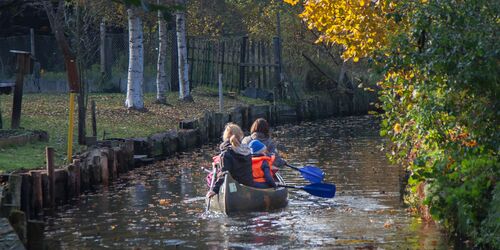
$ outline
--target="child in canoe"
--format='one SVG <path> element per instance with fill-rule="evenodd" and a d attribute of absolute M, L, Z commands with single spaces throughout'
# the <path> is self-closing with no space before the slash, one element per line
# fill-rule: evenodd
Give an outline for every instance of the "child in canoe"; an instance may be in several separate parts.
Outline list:
<path fill-rule="evenodd" d="M 275 159 L 275 155 L 268 156 L 267 153 L 268 153 L 267 148 L 263 143 L 258 140 L 252 140 L 249 144 L 252 154 L 252 170 L 254 185 L 254 187 L 261 188 L 270 188 L 277 187 L 273 177 L 272 166 Z"/>
<path fill-rule="evenodd" d="M 280 157 L 277 148 L 276 150 L 276 145 L 272 138 L 270 137 L 269 126 L 268 122 L 264 118 L 259 118 L 255 120 L 250 129 L 251 135 L 243 138 L 242 143 L 245 144 L 249 144 L 253 140 L 258 140 L 263 143 L 266 147 L 269 154 L 274 154 L 275 158 L 273 165 L 279 168 L 283 167 L 286 163 L 286 161 Z"/>
<path fill-rule="evenodd" d="M 221 172 L 228 171 L 235 180 L 240 183 L 247 186 L 254 186 L 254 183 L 252 173 L 252 162 L 250 149 L 247 144 L 242 144 L 241 141 L 243 139 L 244 135 L 240 127 L 236 124 L 232 123 L 227 123 L 223 135 L 223 141 L 220 146 L 221 154 L 220 153 Z M 209 198 L 218 193 L 221 186 L 225 178 L 219 178 L 215 183 L 214 187 L 207 193 L 206 197 Z"/>

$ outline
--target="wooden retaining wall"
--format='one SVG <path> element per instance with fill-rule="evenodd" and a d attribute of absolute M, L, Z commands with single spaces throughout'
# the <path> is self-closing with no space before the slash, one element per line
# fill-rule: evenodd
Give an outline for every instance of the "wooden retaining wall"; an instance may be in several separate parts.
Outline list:
<path fill-rule="evenodd" d="M 258 118 L 266 118 L 272 126 L 280 124 L 290 123 L 355 113 L 365 113 L 369 110 L 355 110 L 357 105 L 344 105 L 341 98 L 312 98 L 294 106 L 282 104 L 274 105 L 255 105 L 234 107 L 223 113 L 208 111 L 198 118 L 180 122 L 178 130 L 171 130 L 161 133 L 154 134 L 148 137 L 110 140 L 102 141 L 82 154 L 75 156 L 73 163 L 51 171 L 43 170 L 33 170 L 22 173 L 12 174 L 1 178 L 4 184 L 0 188 L 0 215 L 9 218 L 14 214 L 16 219 L 11 221 L 23 244 L 29 249 L 42 249 L 43 235 L 43 216 L 51 212 L 54 206 L 67 204 L 78 197 L 83 191 L 94 190 L 101 185 L 108 186 L 122 174 L 137 167 L 198 147 L 207 142 L 219 142 L 226 122 L 234 122 L 248 131 L 253 121 Z"/>

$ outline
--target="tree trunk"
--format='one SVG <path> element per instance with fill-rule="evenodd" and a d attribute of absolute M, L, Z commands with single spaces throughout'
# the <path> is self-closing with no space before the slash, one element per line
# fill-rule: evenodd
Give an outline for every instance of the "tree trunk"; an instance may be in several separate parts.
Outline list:
<path fill-rule="evenodd" d="M 129 26 L 129 65 L 128 70 L 127 93 L 125 104 L 126 108 L 133 109 L 142 110 L 144 107 L 142 86 L 143 84 L 143 41 L 142 22 L 140 16 L 138 16 L 135 9 L 132 8 L 127 10 Z"/>
<path fill-rule="evenodd" d="M 162 104 L 166 104 L 166 96 L 165 96 L 167 81 L 167 76 L 165 70 L 165 64 L 167 44 L 167 40 L 166 23 L 160 10 L 158 10 L 158 24 L 159 40 L 158 53 L 157 72 L 157 76 L 156 80 L 157 86 L 157 93 L 156 102 Z"/>
<path fill-rule="evenodd" d="M 177 40 L 176 23 L 175 18 L 172 18 L 168 24 L 168 27 L 171 32 L 171 34 L 170 32 L 172 44 L 170 54 L 171 54 L 170 61 L 171 68 L 170 75 L 170 91 L 179 91 L 178 62 L 178 55 Z"/>
<path fill-rule="evenodd" d="M 183 10 L 176 13 L 176 30 L 177 34 L 178 56 L 178 60 L 179 70 L 178 68 L 179 76 L 179 98 L 184 101 L 192 101 L 192 98 L 190 94 L 189 84 L 188 69 L 187 53 L 186 38 L 185 17 L 185 13 Z"/>

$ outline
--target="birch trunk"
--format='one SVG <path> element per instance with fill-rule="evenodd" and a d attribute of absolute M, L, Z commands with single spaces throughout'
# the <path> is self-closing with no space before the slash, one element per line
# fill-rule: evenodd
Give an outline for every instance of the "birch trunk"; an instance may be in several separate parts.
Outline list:
<path fill-rule="evenodd" d="M 142 22 L 140 16 L 138 16 L 135 9 L 132 8 L 127 10 L 129 26 L 129 64 L 128 71 L 127 94 L 125 104 L 126 108 L 133 109 L 142 110 L 144 107 L 142 86 L 143 84 L 143 41 Z"/>
<path fill-rule="evenodd" d="M 166 97 L 165 95 L 167 83 L 167 76 L 165 70 L 165 64 L 167 44 L 167 40 L 166 23 L 160 10 L 158 10 L 158 22 L 159 42 L 158 51 L 157 74 L 156 81 L 157 87 L 157 91 L 156 102 L 162 104 L 166 104 Z"/>
<path fill-rule="evenodd" d="M 178 11 L 176 14 L 176 27 L 177 35 L 178 55 L 179 89 L 179 98 L 184 101 L 192 101 L 192 98 L 190 94 L 189 83 L 188 70 L 187 52 L 186 39 L 185 16 L 185 11 Z M 182 1 L 182 5 L 186 2 Z"/>

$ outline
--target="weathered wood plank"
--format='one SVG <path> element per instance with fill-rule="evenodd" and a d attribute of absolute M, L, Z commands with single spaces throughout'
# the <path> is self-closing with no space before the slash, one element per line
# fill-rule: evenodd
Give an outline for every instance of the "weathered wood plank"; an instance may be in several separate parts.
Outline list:
<path fill-rule="evenodd" d="M 6 218 L 0 218 L 0 249 L 21 250 L 25 249 L 25 248 L 18 236 Z"/>

